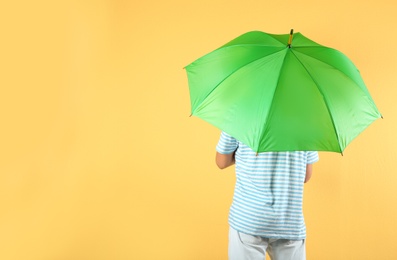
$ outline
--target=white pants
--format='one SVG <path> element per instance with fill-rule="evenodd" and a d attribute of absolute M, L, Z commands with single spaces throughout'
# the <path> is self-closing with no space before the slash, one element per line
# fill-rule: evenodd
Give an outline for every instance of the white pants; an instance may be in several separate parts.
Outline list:
<path fill-rule="evenodd" d="M 229 232 L 229 247 L 228 252 L 229 256 L 229 260 L 264 260 L 266 256 L 266 251 L 272 260 L 306 260 L 305 244 L 305 240 L 270 239 L 246 234 L 237 231 L 230 227 Z"/>

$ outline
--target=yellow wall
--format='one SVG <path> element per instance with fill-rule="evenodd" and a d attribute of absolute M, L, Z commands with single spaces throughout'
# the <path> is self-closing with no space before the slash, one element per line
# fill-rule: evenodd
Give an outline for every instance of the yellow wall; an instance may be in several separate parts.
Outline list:
<path fill-rule="evenodd" d="M 395 232 L 397 228 L 397 188 L 396 153 L 397 113 L 395 108 L 397 55 L 396 16 L 397 5 L 391 0 L 348 1 L 344 0 L 328 1 L 309 0 L 293 1 L 172 0 L 168 1 L 108 0 L 40 1 L 1 1 L 0 13 L 0 260 L 151 259 L 189 260 L 227 259 L 227 216 L 234 185 L 233 168 L 220 172 L 214 165 L 214 152 L 220 131 L 197 118 L 189 118 L 190 108 L 187 80 L 183 66 L 248 30 L 260 30 L 272 33 L 288 33 L 291 28 L 320 43 L 341 50 L 357 65 L 373 97 L 385 119 L 376 121 L 347 148 L 344 154 L 320 153 L 321 161 L 315 165 L 315 175 L 306 187 L 304 208 L 308 231 L 307 248 L 308 260 L 345 259 L 397 259 Z"/>

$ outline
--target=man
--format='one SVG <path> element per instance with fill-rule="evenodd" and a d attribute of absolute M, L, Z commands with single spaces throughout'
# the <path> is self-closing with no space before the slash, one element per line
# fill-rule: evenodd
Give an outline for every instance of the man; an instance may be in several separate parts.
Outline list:
<path fill-rule="evenodd" d="M 235 164 L 236 182 L 233 199 L 229 214 L 229 247 L 228 252 L 230 260 L 258 259 L 263 260 L 267 251 L 272 260 L 302 260 L 306 259 L 305 247 L 306 229 L 302 211 L 303 191 L 303 186 L 312 176 L 312 164 L 319 160 L 318 153 L 301 151 L 289 152 L 266 152 L 258 154 L 247 146 L 226 133 L 222 132 L 216 148 L 216 163 L 221 170 Z"/>

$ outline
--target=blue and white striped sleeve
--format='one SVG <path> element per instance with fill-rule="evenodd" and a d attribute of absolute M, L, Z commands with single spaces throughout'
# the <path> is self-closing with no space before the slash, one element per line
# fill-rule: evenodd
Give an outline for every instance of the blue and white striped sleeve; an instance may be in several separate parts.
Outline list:
<path fill-rule="evenodd" d="M 319 161 L 319 157 L 318 152 L 312 151 L 311 152 L 307 152 L 307 164 L 312 164 L 318 161 Z"/>
<path fill-rule="evenodd" d="M 237 148 L 238 147 L 238 143 L 236 139 L 224 132 L 222 132 L 218 143 L 216 147 L 216 151 L 222 154 L 230 154 L 234 152 Z"/>

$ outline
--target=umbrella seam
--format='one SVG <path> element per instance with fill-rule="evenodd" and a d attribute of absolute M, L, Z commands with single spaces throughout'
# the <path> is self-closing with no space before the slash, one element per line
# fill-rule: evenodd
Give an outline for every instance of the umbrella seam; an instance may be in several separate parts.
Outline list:
<path fill-rule="evenodd" d="M 275 34 L 265 33 L 261 31 L 255 30 L 253 31 L 251 31 L 239 36 L 235 40 L 241 37 L 243 37 L 247 35 L 247 34 L 258 33 L 265 34 L 270 37 L 274 40 L 282 44 L 283 45 L 279 47 L 286 46 L 286 44 L 274 36 L 283 36 L 283 34 Z M 218 48 L 218 49 L 225 48 L 223 47 L 228 47 L 242 45 L 260 45 L 262 44 L 235 44 L 227 46 L 225 45 L 227 45 L 233 41 L 233 40 Z M 270 45 L 267 47 L 274 47 L 274 45 Z M 263 46 L 267 46 L 268 45 L 261 45 Z"/>
<path fill-rule="evenodd" d="M 244 67 L 252 63 L 260 60 L 261 59 L 268 57 L 277 53 L 286 49 L 282 49 L 280 50 L 275 52 L 270 55 L 264 56 L 249 62 L 240 67 L 233 71 L 219 82 L 202 100 L 203 100 L 199 105 L 198 104 L 196 108 L 193 112 L 192 110 L 192 115 L 197 111 L 205 100 L 210 96 L 213 91 L 227 79 L 236 72 L 243 68 Z"/>
<path fill-rule="evenodd" d="M 242 44 L 237 44 L 228 46 L 220 47 L 219 48 L 214 50 L 215 51 L 227 48 L 239 46 L 261 46 L 266 47 L 277 48 L 286 47 L 283 45 L 278 46 L 262 44 L 254 43 L 240 43 Z M 209 54 L 212 53 L 211 51 Z"/>
<path fill-rule="evenodd" d="M 201 57 L 197 59 L 191 63 L 183 67 L 183 69 L 186 69 L 194 63 L 199 61 L 203 59 L 209 55 L 224 49 L 227 49 L 233 47 L 250 46 L 259 46 L 267 48 L 281 48 L 284 46 L 277 46 L 279 47 L 269 45 L 257 44 L 237 44 L 233 45 L 221 47 L 218 48 L 213 51 L 208 53 Z M 246 65 L 249 64 L 248 62 Z"/>
<path fill-rule="evenodd" d="M 342 74 L 346 76 L 348 78 L 353 82 L 355 83 L 355 84 L 360 90 L 361 91 L 365 93 L 367 97 L 369 97 L 372 102 L 374 103 L 374 102 L 368 91 L 367 92 L 361 88 L 360 88 L 358 83 L 350 77 L 347 74 L 336 67 L 322 60 L 316 58 L 311 55 L 309 55 L 305 53 L 299 52 L 301 54 L 307 56 L 316 60 L 333 68 L 338 71 Z M 343 55 L 345 56 L 343 53 L 335 49 L 323 46 L 317 46 L 320 47 L 324 48 L 338 52 Z M 304 48 L 303 46 L 300 48 Z M 355 68 L 354 64 L 353 65 Z"/>
<path fill-rule="evenodd" d="M 359 83 L 358 83 L 346 73 L 334 66 L 309 54 L 298 51 L 301 54 L 311 58 L 329 66 L 334 69 L 338 71 L 352 82 L 354 83 L 355 87 L 359 89 L 360 92 L 364 93 L 367 98 L 371 101 L 371 104 L 376 111 L 378 112 L 380 118 L 382 116 L 373 99 L 369 92 L 366 88 L 361 88 Z M 339 53 L 347 58 L 357 70 L 358 70 L 352 61 L 343 53 L 336 49 L 324 46 L 316 46 L 319 47 L 328 49 Z M 361 84 L 364 84 L 364 87 L 365 87 L 365 83 L 363 79 Z M 306 48 L 308 47 L 301 46 L 298 48 Z M 358 133 L 356 136 L 351 139 L 352 140 L 358 136 Z M 341 150 L 341 154 L 342 153 L 342 149 L 340 146 Z M 338 143 L 339 141 L 339 136 L 338 138 Z M 305 66 L 306 71 L 308 71 L 306 68 Z M 295 57 L 298 57 L 295 55 L 294 53 Z M 316 85 L 320 85 L 318 84 L 316 83 Z M 302 61 L 301 64 L 303 65 Z M 298 58 L 297 59 L 300 61 Z"/>
<path fill-rule="evenodd" d="M 310 73 L 308 69 L 307 68 L 296 55 L 293 50 L 292 53 L 296 58 L 312 79 L 315 84 L 320 92 L 324 99 L 323 99 L 326 104 L 326 107 L 329 115 L 331 119 L 334 130 L 336 134 L 336 136 L 340 150 L 341 154 L 343 151 L 343 150 L 341 146 L 339 137 L 339 133 L 336 128 L 334 119 L 329 109 L 328 105 L 329 105 L 325 97 L 323 92 L 322 91 L 320 87 L 319 89 L 319 85 L 317 82 Z M 309 55 L 308 55 L 306 56 L 313 57 Z M 323 62 L 326 64 L 328 63 Z M 347 78 L 351 79 L 350 77 Z M 332 67 L 331 64 L 330 66 Z M 346 73 L 345 75 L 347 76 Z"/>
<path fill-rule="evenodd" d="M 269 110 L 268 109 L 268 114 L 266 116 L 266 120 L 267 118 L 265 125 L 263 127 L 263 133 L 266 132 L 268 123 L 269 121 L 268 119 L 269 115 L 273 109 L 274 102 L 273 101 L 276 94 L 277 88 L 279 83 L 281 72 L 284 66 L 286 57 L 287 55 L 287 51 L 283 59 L 282 64 L 279 71 L 277 80 L 275 90 L 274 90 L 272 98 L 270 104 L 271 104 Z M 259 152 L 259 145 L 258 147 L 257 152 Z"/>
<path fill-rule="evenodd" d="M 258 46 L 268 48 L 282 48 L 285 46 L 276 46 L 260 44 L 236 44 L 234 45 L 226 46 L 222 47 L 218 47 L 220 48 L 213 50 L 215 51 L 210 52 L 203 56 L 199 58 L 195 61 L 185 67 L 185 68 L 189 66 L 195 62 L 200 60 L 206 57 L 207 55 L 212 54 L 221 50 L 230 48 L 234 47 L 249 46 Z"/>

